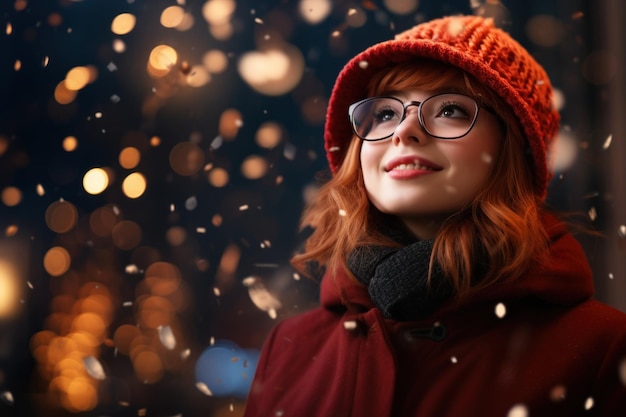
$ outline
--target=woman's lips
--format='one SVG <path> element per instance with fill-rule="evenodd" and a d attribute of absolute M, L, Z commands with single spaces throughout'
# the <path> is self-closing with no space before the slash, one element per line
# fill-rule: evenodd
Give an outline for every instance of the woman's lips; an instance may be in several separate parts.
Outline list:
<path fill-rule="evenodd" d="M 395 172 L 399 173 L 404 172 L 408 173 L 410 172 L 439 171 L 443 169 L 442 167 L 426 159 L 415 156 L 408 156 L 391 159 L 384 167 L 385 172 Z"/>

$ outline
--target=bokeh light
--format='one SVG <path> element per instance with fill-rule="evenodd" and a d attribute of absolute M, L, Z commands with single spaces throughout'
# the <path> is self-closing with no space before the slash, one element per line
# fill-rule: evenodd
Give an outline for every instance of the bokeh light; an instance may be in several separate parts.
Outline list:
<path fill-rule="evenodd" d="M 183 8 L 179 6 L 169 6 L 163 10 L 160 17 L 160 21 L 161 25 L 167 28 L 174 28 L 180 25 L 183 21 L 185 16 L 185 12 Z"/>
<path fill-rule="evenodd" d="M 119 249 L 126 250 L 130 250 L 138 246 L 142 238 L 142 232 L 140 227 L 136 222 L 128 220 L 124 220 L 117 223 L 112 227 L 111 232 L 112 239 L 114 243 Z"/>
<path fill-rule="evenodd" d="M 21 293 L 17 271 L 12 264 L 0 259 L 0 320 L 10 317 L 17 313 L 18 306 L 20 305 L 19 301 L 21 297 Z"/>
<path fill-rule="evenodd" d="M 119 220 L 119 215 L 116 211 L 115 206 L 106 206 L 95 209 L 89 216 L 89 224 L 91 229 L 96 235 L 104 237 L 111 235 L 113 228 Z"/>
<path fill-rule="evenodd" d="M 102 193 L 108 187 L 109 183 L 109 176 L 106 170 L 102 168 L 93 168 L 87 171 L 83 177 L 83 187 L 87 193 L 94 195 Z"/>
<path fill-rule="evenodd" d="M 223 139 L 230 140 L 235 138 L 240 128 L 243 124 L 242 114 L 238 110 L 230 108 L 226 110 L 221 114 L 219 122 L 219 131 L 220 135 Z"/>
<path fill-rule="evenodd" d="M 187 233 L 185 229 L 181 227 L 175 226 L 168 229 L 166 233 L 166 239 L 168 243 L 172 246 L 181 246 L 185 241 L 187 237 Z"/>
<path fill-rule="evenodd" d="M 190 176 L 198 173 L 204 165 L 205 159 L 204 151 L 197 145 L 191 142 L 180 142 L 174 146 L 170 152 L 169 161 L 171 167 L 178 175 L 185 176 Z"/>
<path fill-rule="evenodd" d="M 267 172 L 268 168 L 268 164 L 265 158 L 257 155 L 251 155 L 246 158 L 243 162 L 241 167 L 241 171 L 244 177 L 251 179 L 258 179 L 264 176 Z"/>
<path fill-rule="evenodd" d="M 135 172 L 130 174 L 123 180 L 122 184 L 122 188 L 123 192 L 128 198 L 135 199 L 141 197 L 144 193 L 147 187 L 146 179 L 144 175 L 138 172 Z"/>
<path fill-rule="evenodd" d="M 65 233 L 74 228 L 78 220 L 78 212 L 74 204 L 63 200 L 57 201 L 50 204 L 46 210 L 45 215 L 45 222 L 49 229 L 57 233 Z"/>
<path fill-rule="evenodd" d="M 317 24 L 321 22 L 328 17 L 332 10 L 332 2 L 329 0 L 299 0 L 299 14 L 307 23 L 312 24 Z"/>
<path fill-rule="evenodd" d="M 175 29 L 182 32 L 190 30 L 194 25 L 195 21 L 193 14 L 186 12 L 185 12 L 180 23 L 179 24 L 175 26 Z"/>
<path fill-rule="evenodd" d="M 97 392 L 92 382 L 85 378 L 73 378 L 69 383 L 65 392 L 63 399 L 64 404 L 71 410 L 77 412 L 88 411 L 94 409 L 97 404 Z"/>
<path fill-rule="evenodd" d="M 530 40 L 536 44 L 545 47 L 552 47 L 561 42 L 566 33 L 564 25 L 560 20 L 553 16 L 545 15 L 535 15 L 529 19 L 526 25 L 525 31 Z"/>
<path fill-rule="evenodd" d="M 160 145 L 161 139 L 157 136 L 152 136 L 150 139 L 150 145 L 154 147 L 156 147 Z"/>
<path fill-rule="evenodd" d="M 211 170 L 208 175 L 208 180 L 210 184 L 214 187 L 219 188 L 225 187 L 229 182 L 229 176 L 228 172 L 224 169 L 218 167 Z"/>
<path fill-rule="evenodd" d="M 8 225 L 5 230 L 5 236 L 7 237 L 11 237 L 16 235 L 19 230 L 19 228 L 17 225 L 11 224 L 13 225 Z"/>
<path fill-rule="evenodd" d="M 56 101 L 60 104 L 68 104 L 74 101 L 77 95 L 76 91 L 68 89 L 64 81 L 60 81 L 57 85 L 54 92 L 54 97 Z"/>
<path fill-rule="evenodd" d="M 274 48 L 263 51 L 254 51 L 245 53 L 240 59 L 238 65 L 238 71 L 241 76 L 252 88 L 260 93 L 272 96 L 281 95 L 291 91 L 300 81 L 303 75 L 304 67 L 304 59 L 299 49 L 290 44 L 284 43 L 278 48 Z"/>
<path fill-rule="evenodd" d="M 122 167 L 126 169 L 131 169 L 135 168 L 139 164 L 141 157 L 140 151 L 134 147 L 126 147 L 120 152 L 119 157 L 119 162 Z"/>
<path fill-rule="evenodd" d="M 78 146 L 78 141 L 76 137 L 74 136 L 68 136 L 63 139 L 62 146 L 64 150 L 68 152 L 72 152 L 76 150 Z"/>
<path fill-rule="evenodd" d="M 402 15 L 406 15 L 414 12 L 418 9 L 419 1 L 417 0 L 384 0 L 384 4 L 386 8 L 390 11 L 395 14 Z"/>
<path fill-rule="evenodd" d="M 130 353 L 130 347 L 133 340 L 142 333 L 136 325 L 123 324 L 116 329 L 113 337 L 116 348 L 119 353 L 128 356 Z"/>
<path fill-rule="evenodd" d="M 69 252 L 65 248 L 58 246 L 48 249 L 44 256 L 43 261 L 44 267 L 47 273 L 53 276 L 58 276 L 62 275 L 67 272 L 70 267 L 71 263 L 71 258 Z"/>
<path fill-rule="evenodd" d="M 48 17 L 47 21 L 49 25 L 53 27 L 57 27 L 61 25 L 63 21 L 63 18 L 61 14 L 57 13 L 51 13 Z"/>
<path fill-rule="evenodd" d="M 121 13 L 114 18 L 111 25 L 111 30 L 114 34 L 119 35 L 125 35 L 129 33 L 134 29 L 136 22 L 136 18 L 133 14 L 127 13 Z"/>
<path fill-rule="evenodd" d="M 189 86 L 197 88 L 201 87 L 205 85 L 211 81 L 211 76 L 207 70 L 203 66 L 199 65 L 194 65 L 189 71 L 188 75 L 186 77 L 186 81 Z"/>
<path fill-rule="evenodd" d="M 168 45 L 157 45 L 150 53 L 148 60 L 148 73 L 155 78 L 161 78 L 168 74 L 172 68 L 178 63 L 178 55 L 175 49 Z"/>
<path fill-rule="evenodd" d="M 203 18 L 212 26 L 218 26 L 223 25 L 229 22 L 236 8 L 236 4 L 234 0 L 209 0 L 204 3 L 202 10 Z"/>
<path fill-rule="evenodd" d="M 80 90 L 88 84 L 90 80 L 90 75 L 89 71 L 86 67 L 80 66 L 72 68 L 66 75 L 65 82 L 65 88 L 73 91 Z"/>
<path fill-rule="evenodd" d="M 7 137 L 1 134 L 0 135 L 0 156 L 4 155 L 7 150 L 9 147 L 9 141 Z"/>
<path fill-rule="evenodd" d="M 133 361 L 134 370 L 137 378 L 147 384 L 158 382 L 162 377 L 164 373 L 164 367 L 161 359 L 157 353 L 151 350 L 147 349 L 139 352 L 135 357 Z"/>
<path fill-rule="evenodd" d="M 26 0 L 15 0 L 14 5 L 14 9 L 17 11 L 21 11 L 25 10 L 28 5 L 28 1 Z"/>
<path fill-rule="evenodd" d="M 367 22 L 368 17 L 366 13 L 363 9 L 359 8 L 351 8 L 348 12 L 346 18 L 346 22 L 348 26 L 354 28 L 358 28 L 364 26 Z"/>
<path fill-rule="evenodd" d="M 125 52 L 126 50 L 126 43 L 121 39 L 114 39 L 112 42 L 112 48 L 115 52 L 120 54 Z"/>
<path fill-rule="evenodd" d="M 0 199 L 4 205 L 11 207 L 16 206 L 22 201 L 22 194 L 21 190 L 16 187 L 10 186 L 5 188 L 4 188 L 0 194 Z"/>
<path fill-rule="evenodd" d="M 219 397 L 232 397 L 245 398 L 249 390 L 256 365 L 258 361 L 258 353 L 254 351 L 241 349 L 233 343 L 228 341 L 217 341 L 214 345 L 209 347 L 202 352 L 196 363 L 195 372 L 197 382 L 205 385 L 212 395 Z"/>
<path fill-rule="evenodd" d="M 225 71 L 228 65 L 228 59 L 226 55 L 223 51 L 217 49 L 213 49 L 208 51 L 203 55 L 202 62 L 205 69 L 210 73 L 216 74 L 221 73 Z"/>
<path fill-rule="evenodd" d="M 264 122 L 259 128 L 256 133 L 255 140 L 258 145 L 263 148 L 270 149 L 274 148 L 279 144 L 282 139 L 283 134 L 282 127 L 278 123 L 274 122 Z"/>

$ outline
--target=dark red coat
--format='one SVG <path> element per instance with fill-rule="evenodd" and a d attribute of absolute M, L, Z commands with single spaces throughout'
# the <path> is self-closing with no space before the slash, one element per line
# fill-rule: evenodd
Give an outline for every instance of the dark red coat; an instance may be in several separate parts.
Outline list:
<path fill-rule="evenodd" d="M 404 322 L 385 319 L 373 305 L 364 286 L 342 274 L 324 277 L 321 286 L 321 307 L 282 321 L 271 333 L 263 349 L 249 397 L 245 417 L 388 417 L 459 417 L 470 416 L 527 417 L 626 416 L 626 314 L 591 299 L 593 291 L 591 272 L 581 247 L 553 218 L 546 221 L 553 236 L 563 235 L 552 244 L 550 260 L 512 284 L 495 286 L 464 302 L 454 301 L 444 305 L 427 320 Z M 500 302 L 504 308 L 506 312 L 502 318 L 495 313 Z"/>

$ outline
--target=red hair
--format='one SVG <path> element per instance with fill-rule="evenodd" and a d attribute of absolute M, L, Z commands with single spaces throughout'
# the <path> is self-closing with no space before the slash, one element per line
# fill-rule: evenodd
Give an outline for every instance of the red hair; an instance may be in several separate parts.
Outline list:
<path fill-rule="evenodd" d="M 541 221 L 542 204 L 533 187 L 534 179 L 526 143 L 518 121 L 509 107 L 494 93 L 457 68 L 433 61 L 420 61 L 379 71 L 370 81 L 368 95 L 378 95 L 388 91 L 398 91 L 417 88 L 432 91 L 461 84 L 468 95 L 478 97 L 482 104 L 493 108 L 503 122 L 503 139 L 500 151 L 494 161 L 489 179 L 473 200 L 444 222 L 436 235 L 431 260 L 439 263 L 448 279 L 460 295 L 466 294 L 473 288 L 485 287 L 503 279 L 513 279 L 520 276 L 536 261 L 547 253 L 548 238 Z M 385 235 L 385 229 L 399 222 L 397 218 L 381 213 L 368 200 L 362 177 L 360 162 L 360 140 L 353 138 L 342 164 L 331 179 L 320 188 L 314 200 L 303 213 L 302 226 L 311 226 L 314 230 L 306 242 L 304 252 L 294 256 L 291 261 L 293 266 L 305 273 L 311 260 L 330 269 L 345 268 L 345 259 L 355 247 L 365 245 L 399 246 Z M 472 281 L 478 268 L 484 275 L 479 282 Z"/>

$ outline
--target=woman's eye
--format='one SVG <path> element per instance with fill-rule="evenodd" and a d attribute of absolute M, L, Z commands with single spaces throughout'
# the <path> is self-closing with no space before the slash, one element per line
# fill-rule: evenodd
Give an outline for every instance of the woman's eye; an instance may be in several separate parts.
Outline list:
<path fill-rule="evenodd" d="M 375 113 L 375 117 L 373 118 L 379 122 L 383 122 L 393 120 L 398 117 L 398 116 L 397 112 L 392 109 L 378 109 Z"/>
<path fill-rule="evenodd" d="M 469 116 L 467 111 L 461 106 L 452 104 L 443 105 L 438 115 L 439 117 L 454 118 L 466 118 Z"/>

